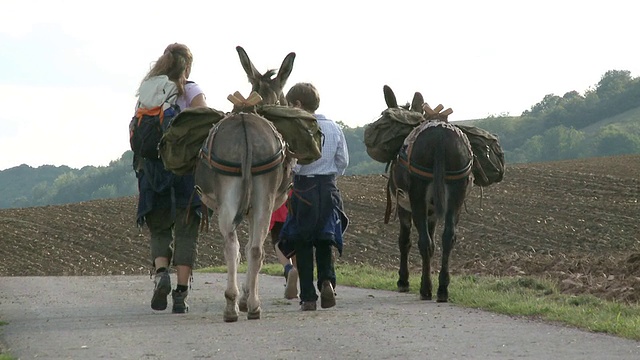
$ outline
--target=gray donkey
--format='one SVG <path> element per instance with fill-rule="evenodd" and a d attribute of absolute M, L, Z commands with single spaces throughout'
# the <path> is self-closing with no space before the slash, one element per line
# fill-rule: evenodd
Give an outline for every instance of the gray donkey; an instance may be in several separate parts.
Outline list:
<path fill-rule="evenodd" d="M 296 160 L 290 157 L 281 135 L 269 121 L 252 111 L 261 98 L 263 104 L 287 104 L 282 90 L 292 70 L 295 53 L 289 53 L 285 58 L 278 72 L 269 69 L 264 75 L 258 72 L 242 47 L 238 46 L 237 50 L 243 67 L 252 86 L 252 95 L 247 99 L 235 97 L 233 112 L 213 126 L 200 154 L 195 173 L 196 186 L 204 204 L 217 214 L 219 228 L 225 240 L 224 254 L 228 271 L 227 286 L 225 291 L 226 305 L 223 316 L 225 322 L 236 322 L 240 311 L 246 311 L 248 319 L 260 319 L 261 306 L 258 294 L 258 276 L 264 256 L 263 242 L 267 236 L 271 213 L 287 200 L 287 190 L 292 179 L 292 169 Z M 249 223 L 249 237 L 245 250 L 248 266 L 242 297 L 238 300 L 237 267 L 240 259 L 238 239 L 236 229 L 245 217 Z M 261 96 L 253 96 L 253 91 Z"/>

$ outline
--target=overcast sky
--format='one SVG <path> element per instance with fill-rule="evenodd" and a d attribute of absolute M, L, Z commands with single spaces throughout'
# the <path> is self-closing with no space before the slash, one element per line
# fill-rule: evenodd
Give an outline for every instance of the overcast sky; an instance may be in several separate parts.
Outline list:
<path fill-rule="evenodd" d="M 382 88 L 386 83 L 394 90 L 399 102 L 409 101 L 415 91 L 421 91 L 428 103 L 453 108 L 452 120 L 464 120 L 502 114 L 519 115 L 550 93 L 561 96 L 572 89 L 582 93 L 597 84 L 607 70 L 629 70 L 634 78 L 640 75 L 640 51 L 637 44 L 639 6 L 634 1 L 496 0 L 429 1 L 425 0 L 363 1 L 275 1 L 125 1 L 3 0 L 0 15 L 0 170 L 24 164 L 31 165 L 105 166 L 128 149 L 128 125 L 135 103 L 135 93 L 140 80 L 169 43 L 180 42 L 189 46 L 195 56 L 191 78 L 202 86 L 210 106 L 227 112 L 232 108 L 225 96 L 237 90 L 246 95 L 250 88 L 234 47 L 241 44 L 259 71 L 278 68 L 288 52 L 297 52 L 293 70 L 285 89 L 300 81 L 315 83 L 322 98 L 318 112 L 355 128 L 373 121 L 385 107 Z"/>

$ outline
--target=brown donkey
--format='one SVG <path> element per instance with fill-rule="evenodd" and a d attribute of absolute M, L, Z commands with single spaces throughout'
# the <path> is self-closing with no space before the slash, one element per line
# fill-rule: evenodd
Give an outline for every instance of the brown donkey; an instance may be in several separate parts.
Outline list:
<path fill-rule="evenodd" d="M 236 322 L 240 311 L 247 311 L 247 319 L 260 319 L 261 309 L 258 293 L 258 276 L 264 256 L 263 243 L 267 235 L 271 213 L 287 200 L 287 190 L 292 178 L 291 168 L 296 162 L 288 155 L 283 139 L 272 123 L 250 110 L 257 102 L 252 100 L 261 98 L 253 95 L 248 100 L 235 98 L 234 112 L 213 126 L 200 154 L 195 174 L 196 184 L 204 204 L 215 211 L 218 217 L 218 224 L 225 241 L 224 253 L 228 271 L 227 286 L 225 291 L 226 305 L 223 316 L 225 322 Z M 243 49 L 238 46 L 237 50 L 243 67 L 252 85 L 252 90 L 260 95 L 264 104 L 282 104 L 284 99 L 282 90 L 292 70 L 295 54 L 291 53 L 286 56 L 276 76 L 274 70 L 269 70 L 263 75 L 258 72 Z M 236 230 L 245 217 L 249 223 L 249 237 L 245 250 L 248 266 L 242 298 L 238 300 L 237 269 L 240 258 L 240 247 Z"/>
<path fill-rule="evenodd" d="M 424 300 L 432 300 L 431 261 L 435 251 L 434 238 L 435 229 L 439 220 L 444 219 L 444 230 L 442 236 L 442 256 L 437 295 L 437 302 L 448 302 L 449 268 L 449 257 L 456 240 L 456 227 L 471 178 L 471 172 L 473 157 L 468 139 L 458 128 L 448 123 L 446 119 L 451 110 L 440 113 L 442 106 L 437 106 L 435 113 L 426 103 L 423 108 L 428 111 L 426 120 L 419 124 L 407 137 L 397 157 L 390 165 L 388 190 L 397 203 L 397 212 L 400 223 L 399 239 L 400 259 L 398 290 L 404 292 L 409 290 L 408 254 L 411 246 L 410 234 L 413 221 L 418 233 L 418 245 L 422 260 L 422 271 L 420 291 L 420 298 Z M 388 107 L 398 107 L 395 96 L 389 87 L 385 85 L 384 90 L 385 99 Z M 411 109 L 423 113 L 422 96 L 416 92 Z"/>

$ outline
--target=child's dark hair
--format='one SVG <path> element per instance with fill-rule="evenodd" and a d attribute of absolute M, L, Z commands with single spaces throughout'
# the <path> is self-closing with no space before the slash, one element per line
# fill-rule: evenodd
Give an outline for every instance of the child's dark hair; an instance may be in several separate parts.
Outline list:
<path fill-rule="evenodd" d="M 310 83 L 297 83 L 287 92 L 286 99 L 289 104 L 296 103 L 294 102 L 299 101 L 303 109 L 310 112 L 314 112 L 318 109 L 320 101 L 319 94 L 315 86 Z"/>

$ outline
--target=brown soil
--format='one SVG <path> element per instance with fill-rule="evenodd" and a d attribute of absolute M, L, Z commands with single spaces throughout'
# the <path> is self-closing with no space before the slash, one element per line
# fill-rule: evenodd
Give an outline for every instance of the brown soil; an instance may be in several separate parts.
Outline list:
<path fill-rule="evenodd" d="M 574 294 L 590 293 L 603 298 L 634 302 L 640 301 L 640 226 L 638 222 L 640 191 L 640 155 L 509 166 L 504 181 L 484 189 L 473 188 L 459 225 L 458 241 L 452 255 L 451 271 L 455 274 L 515 275 L 544 277 L 556 280 L 564 292 Z M 149 272 L 148 235 L 146 231 L 139 232 L 135 225 L 136 198 L 130 197 L 55 206 L 0 210 L 0 276 L 145 274 Z M 393 270 L 398 267 L 397 220 L 385 225 L 383 219 L 386 205 L 385 178 L 380 175 L 343 177 L 338 181 L 351 222 L 345 238 L 345 251 L 337 263 L 368 264 Z M 213 220 L 210 232 L 201 234 L 197 267 L 225 264 L 221 239 Z M 417 246 L 413 246 L 410 261 L 416 270 L 420 263 Z M 267 262 L 276 262 L 272 247 L 266 246 Z M 247 235 L 244 224 L 240 229 L 241 241 Z M 434 259 L 436 270 L 440 259 Z"/>

